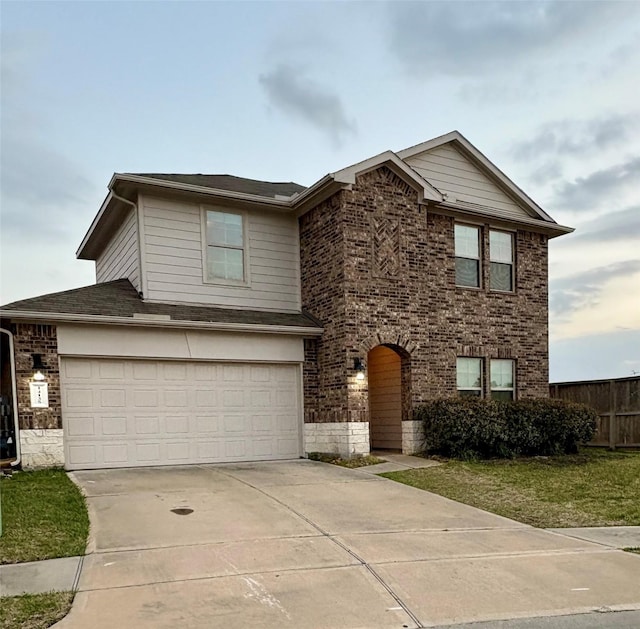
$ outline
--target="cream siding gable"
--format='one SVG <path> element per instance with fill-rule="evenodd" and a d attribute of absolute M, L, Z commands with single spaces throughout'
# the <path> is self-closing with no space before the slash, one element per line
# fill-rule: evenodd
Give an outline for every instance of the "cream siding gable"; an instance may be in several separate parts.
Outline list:
<path fill-rule="evenodd" d="M 132 208 L 126 216 L 120 227 L 96 260 L 96 282 L 100 283 L 125 278 L 129 279 L 136 289 L 140 290 L 139 247 L 136 211 Z"/>
<path fill-rule="evenodd" d="M 529 218 L 534 216 L 520 205 L 469 159 L 449 143 L 448 143 L 403 159 L 408 164 L 430 183 L 446 196 L 446 202 L 458 204 L 462 207 L 467 203 L 488 208 L 497 216 L 514 219 Z"/>
<path fill-rule="evenodd" d="M 153 301 L 204 304 L 224 307 L 287 312 L 300 312 L 299 258 L 296 220 L 293 216 L 267 211 L 243 211 L 246 221 L 245 230 L 249 281 L 247 285 L 217 284 L 204 281 L 203 230 L 202 212 L 208 207 L 225 211 L 223 205 L 206 206 L 182 200 L 141 196 L 139 203 L 143 216 L 144 229 L 143 246 L 146 283 L 145 299 Z"/>

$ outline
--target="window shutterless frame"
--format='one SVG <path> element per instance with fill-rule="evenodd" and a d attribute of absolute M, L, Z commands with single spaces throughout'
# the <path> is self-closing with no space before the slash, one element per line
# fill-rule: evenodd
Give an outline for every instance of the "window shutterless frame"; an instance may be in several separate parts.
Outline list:
<path fill-rule="evenodd" d="M 458 357 L 456 361 L 456 383 L 457 391 L 460 396 L 464 396 L 483 397 L 483 359 L 470 357 Z"/>
<path fill-rule="evenodd" d="M 481 288 L 481 227 L 462 224 L 455 224 L 454 229 L 455 263 L 456 285 L 462 287 Z"/>
<path fill-rule="evenodd" d="M 497 400 L 510 401 L 515 399 L 515 361 L 511 359 L 492 359 L 490 362 L 490 388 L 491 398 Z"/>
<path fill-rule="evenodd" d="M 498 230 L 489 230 L 490 279 L 489 284 L 491 291 L 514 292 L 514 237 L 512 233 Z"/>
<path fill-rule="evenodd" d="M 247 287 L 249 283 L 249 266 L 247 224 L 247 216 L 245 212 L 214 206 L 201 206 L 202 253 L 203 269 L 203 279 L 205 283 Z"/>

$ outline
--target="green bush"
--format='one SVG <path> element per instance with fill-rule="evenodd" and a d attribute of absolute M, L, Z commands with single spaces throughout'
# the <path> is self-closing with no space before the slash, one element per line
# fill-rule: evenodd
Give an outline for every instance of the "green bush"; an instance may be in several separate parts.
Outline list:
<path fill-rule="evenodd" d="M 536 399 L 507 402 L 467 397 L 431 400 L 413 410 L 415 419 L 422 421 L 424 427 L 426 451 L 460 459 L 549 455 L 577 452 L 579 444 L 588 442 L 593 436 L 596 426 L 597 413 L 588 406 L 558 400 Z"/>

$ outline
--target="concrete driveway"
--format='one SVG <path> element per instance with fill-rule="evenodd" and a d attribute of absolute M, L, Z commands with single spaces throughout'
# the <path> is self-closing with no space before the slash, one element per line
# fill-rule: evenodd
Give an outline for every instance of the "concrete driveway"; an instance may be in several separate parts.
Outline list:
<path fill-rule="evenodd" d="M 92 527 L 89 554 L 85 557 L 78 592 L 70 615 L 57 626 L 63 629 L 130 627 L 143 628 L 281 627 L 338 628 L 414 627 L 495 619 L 582 612 L 597 608 L 632 609 L 640 608 L 640 556 L 540 530 L 363 472 L 307 461 L 75 472 L 88 498 Z"/>

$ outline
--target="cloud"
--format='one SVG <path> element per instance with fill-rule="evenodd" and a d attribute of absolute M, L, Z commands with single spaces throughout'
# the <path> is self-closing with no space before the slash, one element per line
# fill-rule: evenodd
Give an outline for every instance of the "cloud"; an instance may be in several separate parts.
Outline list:
<path fill-rule="evenodd" d="M 447 75 L 477 77 L 478 73 L 498 74 L 517 66 L 522 72 L 522 61 L 541 57 L 557 49 L 586 39 L 589 34 L 603 29 L 609 24 L 630 18 L 630 13 L 637 13 L 637 8 L 630 3 L 602 2 L 552 2 L 535 0 L 524 2 L 405 2 L 389 3 L 390 19 L 390 47 L 409 73 L 418 76 Z"/>
<path fill-rule="evenodd" d="M 533 171 L 533 173 L 529 176 L 529 180 L 535 184 L 540 185 L 561 178 L 563 174 L 563 168 L 559 161 L 548 161 L 540 167 Z"/>
<path fill-rule="evenodd" d="M 606 285 L 611 280 L 635 274 L 640 272 L 640 259 L 618 262 L 602 267 L 598 267 L 556 280 L 550 282 L 550 310 L 553 315 L 567 319 L 572 313 L 583 309 L 597 307 L 600 303 L 600 296 Z"/>
<path fill-rule="evenodd" d="M 542 126 L 533 138 L 517 143 L 511 148 L 511 153 L 514 158 L 525 162 L 551 154 L 557 156 L 570 155 L 581 156 L 618 145 L 631 137 L 638 122 L 638 114 L 634 112 L 623 115 L 615 115 L 582 121 L 560 120 L 548 123 Z"/>
<path fill-rule="evenodd" d="M 610 203 L 611 199 L 619 199 L 621 195 L 628 191 L 632 192 L 640 187 L 640 157 L 634 157 L 624 162 L 594 172 L 584 177 L 580 177 L 571 182 L 565 182 L 557 187 L 551 205 L 576 212 L 582 212 L 599 208 L 604 202 Z"/>
<path fill-rule="evenodd" d="M 327 134 L 335 145 L 340 145 L 345 137 L 356 134 L 356 126 L 354 120 L 349 120 L 339 96 L 333 93 L 331 89 L 319 85 L 301 75 L 301 71 L 285 64 L 281 64 L 269 73 L 260 75 L 259 82 L 265 91 L 270 103 L 285 113 L 289 113 L 310 124 L 319 130 Z"/>
<path fill-rule="evenodd" d="M 636 205 L 623 210 L 609 213 L 586 222 L 577 228 L 575 235 L 570 236 L 574 240 L 596 242 L 600 243 L 627 240 L 635 240 L 640 243 L 640 205 Z"/>

